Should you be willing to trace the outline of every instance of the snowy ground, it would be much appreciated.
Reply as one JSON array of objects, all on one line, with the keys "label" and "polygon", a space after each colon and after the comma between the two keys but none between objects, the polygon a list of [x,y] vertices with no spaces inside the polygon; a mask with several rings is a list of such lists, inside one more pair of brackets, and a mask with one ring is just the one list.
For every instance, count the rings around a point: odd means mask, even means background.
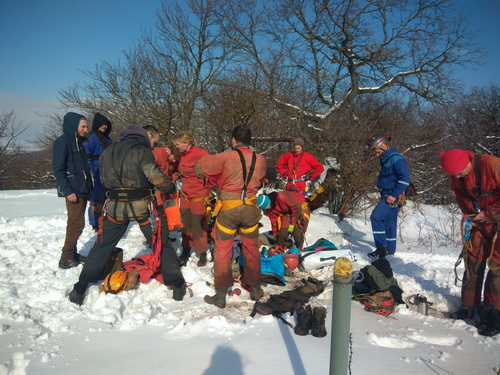
[{"label": "snowy ground", "polygon": [[[192,283],[193,296],[181,302],[172,301],[172,291],[155,281],[116,296],[99,294],[96,286],[92,286],[82,307],[69,303],[67,296],[82,269],[60,270],[57,265],[65,233],[65,208],[63,199],[57,199],[55,190],[0,191],[0,375],[8,373],[13,354],[24,357],[25,371],[22,365],[10,374],[152,374],[218,374],[328,374],[330,359],[332,286],[330,282],[324,293],[312,299],[310,304],[327,306],[327,337],[296,336],[289,327],[270,316],[248,317],[253,305],[247,292],[228,298],[227,308],[220,309],[203,303],[203,295],[214,293],[205,281],[212,281],[211,264],[198,269],[195,258],[183,269],[186,280]],[[498,374],[500,367],[500,337],[490,338],[479,336],[474,327],[463,322],[419,314],[413,309],[400,306],[396,314],[388,318],[366,312],[358,302],[352,302],[351,330],[352,342],[351,374],[358,375],[383,373],[412,375],[431,374]],[[397,255],[389,259],[406,297],[418,293],[425,295],[438,311],[447,312],[460,306],[459,287],[455,287],[453,268],[460,249],[455,224],[461,219],[452,210],[427,206],[414,207],[409,203],[402,219]],[[365,254],[373,247],[367,212],[339,223],[336,216],[321,211],[313,213],[307,239],[309,245],[322,236],[354,252],[359,260],[354,264],[357,270],[370,263]],[[125,260],[146,252],[144,240],[137,226],[133,225],[119,245],[125,252]],[[79,247],[81,254],[87,254],[95,237],[88,225],[81,237]],[[309,275],[299,273],[284,287],[268,286],[264,288],[266,295],[292,288],[300,278]],[[332,270],[331,266],[309,273],[325,282],[332,279]],[[264,231],[269,228],[268,220],[263,219]],[[287,315],[289,322],[295,323],[294,318]]]}]

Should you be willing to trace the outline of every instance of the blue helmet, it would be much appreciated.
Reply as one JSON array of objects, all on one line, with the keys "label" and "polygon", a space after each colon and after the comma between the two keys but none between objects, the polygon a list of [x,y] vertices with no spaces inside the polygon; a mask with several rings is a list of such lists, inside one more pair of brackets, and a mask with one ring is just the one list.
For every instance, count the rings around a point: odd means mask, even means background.
[{"label": "blue helmet", "polygon": [[270,206],[271,202],[270,198],[266,195],[259,195],[257,199],[258,207],[262,209],[263,210],[267,209]]}]

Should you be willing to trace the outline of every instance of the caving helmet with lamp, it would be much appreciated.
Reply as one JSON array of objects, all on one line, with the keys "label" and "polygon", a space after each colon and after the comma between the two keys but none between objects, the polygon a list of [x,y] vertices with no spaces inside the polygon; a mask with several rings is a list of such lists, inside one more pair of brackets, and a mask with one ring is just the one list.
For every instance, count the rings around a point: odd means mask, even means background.
[{"label": "caving helmet with lamp", "polygon": [[128,273],[123,270],[115,270],[106,276],[104,280],[103,285],[104,292],[114,294],[118,294],[122,292],[127,289],[128,283]]},{"label": "caving helmet with lamp", "polygon": [[387,149],[388,147],[388,143],[391,139],[391,137],[379,136],[371,138],[370,138],[367,144],[370,150],[382,149]]}]

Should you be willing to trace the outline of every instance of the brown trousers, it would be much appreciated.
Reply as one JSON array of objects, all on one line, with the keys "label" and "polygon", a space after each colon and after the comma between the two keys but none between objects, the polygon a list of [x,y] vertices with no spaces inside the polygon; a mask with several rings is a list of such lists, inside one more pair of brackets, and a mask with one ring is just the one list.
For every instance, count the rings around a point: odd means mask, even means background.
[{"label": "brown trousers", "polygon": [[[483,297],[483,305],[492,306],[500,311],[500,237],[495,243],[492,257],[489,264],[490,268],[486,272],[487,268],[486,262],[492,251],[493,239],[495,229],[492,224],[482,229],[473,231],[471,239],[471,251],[468,252],[468,258],[465,265],[469,271],[468,275],[464,274],[464,279],[466,282],[462,287],[461,299],[464,306],[474,306],[480,304]],[[483,291],[483,280],[484,282],[484,294]],[[486,281],[484,278],[486,274]]]},{"label": "brown trousers", "polygon": [[69,260],[74,259],[77,252],[77,242],[85,226],[85,214],[87,202],[86,198],[77,197],[77,201],[73,203],[65,199],[67,211],[67,221],[65,242],[62,249],[61,260]]}]

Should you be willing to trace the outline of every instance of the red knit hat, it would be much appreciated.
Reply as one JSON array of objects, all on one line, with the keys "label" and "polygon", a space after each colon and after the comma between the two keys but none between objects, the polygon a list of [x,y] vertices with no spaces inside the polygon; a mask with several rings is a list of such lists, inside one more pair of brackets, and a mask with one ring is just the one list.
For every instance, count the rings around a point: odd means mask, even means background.
[{"label": "red knit hat", "polygon": [[470,161],[469,157],[466,151],[458,149],[453,149],[446,152],[440,152],[441,164],[443,170],[449,175],[453,176],[463,171],[468,165]]}]

